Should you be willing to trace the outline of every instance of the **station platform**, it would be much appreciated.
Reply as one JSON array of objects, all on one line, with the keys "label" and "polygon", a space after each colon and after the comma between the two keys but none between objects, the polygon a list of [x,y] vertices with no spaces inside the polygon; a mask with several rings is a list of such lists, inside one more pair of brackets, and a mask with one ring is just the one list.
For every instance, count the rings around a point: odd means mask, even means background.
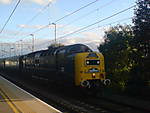
[{"label": "station platform", "polygon": [[60,113],[62,112],[49,105],[32,95],[15,85],[4,78],[0,76],[0,113]]}]

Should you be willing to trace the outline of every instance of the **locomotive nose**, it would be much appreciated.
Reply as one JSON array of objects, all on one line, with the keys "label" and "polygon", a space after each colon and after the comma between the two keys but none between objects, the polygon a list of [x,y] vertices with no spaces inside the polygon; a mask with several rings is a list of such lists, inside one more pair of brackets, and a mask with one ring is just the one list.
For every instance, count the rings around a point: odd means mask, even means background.
[{"label": "locomotive nose", "polygon": [[[104,83],[105,77],[104,58],[102,54],[95,52],[89,52],[91,53],[86,52],[84,53],[80,53],[76,54],[75,59],[75,82],[76,86],[80,86],[84,88],[94,88],[99,86],[101,85],[97,85],[97,82],[102,85],[103,84],[109,84],[109,80],[106,80]],[[100,83],[101,81],[102,83],[102,84]]]}]

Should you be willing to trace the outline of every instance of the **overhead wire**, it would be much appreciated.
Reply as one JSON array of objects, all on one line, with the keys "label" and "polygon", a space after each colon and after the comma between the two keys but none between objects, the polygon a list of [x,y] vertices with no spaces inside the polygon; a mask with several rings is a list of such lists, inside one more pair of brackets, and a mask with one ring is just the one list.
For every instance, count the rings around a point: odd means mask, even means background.
[{"label": "overhead wire", "polygon": [[83,30],[92,26],[99,23],[111,18],[115,16],[128,10],[136,6],[137,5],[132,5],[134,6],[131,6],[125,9],[114,14],[103,19],[89,25],[79,29],[73,32],[72,32],[60,37],[57,38],[60,39],[61,39],[69,36],[73,34]]},{"label": "overhead wire", "polygon": [[92,2],[74,11],[60,18],[54,22],[54,23],[58,22],[63,19],[69,16],[74,14],[79,11],[95,3],[99,1],[100,0],[96,0]]},{"label": "overhead wire", "polygon": [[27,22],[27,24],[31,22],[41,14],[46,8],[50,6],[50,4],[52,4],[51,0],[46,6],[41,9],[41,11],[40,11]]},{"label": "overhead wire", "polygon": [[[52,4],[51,0],[47,5],[44,5],[46,6],[42,8],[40,12],[39,12],[35,15],[27,22],[25,23],[27,24],[31,23],[34,19],[38,17],[47,7],[49,7],[50,4]],[[15,35],[15,36],[19,34],[24,28],[23,27],[21,28],[20,29]],[[47,26],[47,25],[46,24],[46,26]],[[40,29],[41,29],[41,28],[40,27]],[[39,29],[39,31],[40,31],[40,30]]]},{"label": "overhead wire", "polygon": [[[100,9],[100,8],[103,8],[111,4],[113,1],[115,1],[115,0],[112,0],[106,3],[107,3],[99,7],[100,7],[91,11],[88,13],[78,18],[74,19],[72,22],[84,17],[87,16],[92,13]],[[78,10],[72,12],[72,13],[69,13],[72,14],[73,12],[76,12],[79,11],[79,9],[81,10],[81,9],[83,9],[83,7],[85,8],[85,6],[87,7],[88,6],[98,1],[98,0],[95,1],[88,4],[78,9]],[[42,29],[48,28],[46,26],[49,26],[50,24],[46,25],[45,26],[33,32],[33,33],[30,33],[30,34],[33,34],[35,33],[42,30]],[[65,25],[60,28],[63,28],[69,25],[71,22],[66,25]],[[59,19],[58,20],[61,20],[61,18]],[[70,15],[68,15],[69,17]],[[64,18],[66,17],[64,16]],[[29,35],[27,35],[28,37]],[[55,21],[56,22],[57,20]],[[54,23],[54,22],[51,22]],[[58,28],[57,31],[58,31]],[[66,15],[67,16],[67,15]],[[62,18],[63,18],[63,17]]]},{"label": "overhead wire", "polygon": [[[131,9],[137,5],[132,5],[134,6],[131,6],[114,14],[105,18],[94,23],[79,29],[71,33],[69,33],[63,36],[58,37],[57,40],[59,40],[69,36],[75,33],[77,33],[81,31],[82,33],[83,31],[82,30],[86,31],[84,29],[88,28],[94,25],[106,20],[111,18],[115,16],[128,10]],[[42,30],[44,27],[40,29],[39,30]],[[27,36],[31,36],[29,35],[31,34],[27,35]],[[51,43],[53,41],[52,39]],[[38,32],[38,30],[37,31],[35,32]],[[110,22],[109,24],[111,24]],[[49,25],[50,25],[50,24],[49,23]],[[48,26],[48,25],[47,24],[47,26]]]},{"label": "overhead wire", "polygon": [[[92,30],[96,29],[110,25],[120,22],[132,19],[132,17],[130,17],[122,19],[109,23],[98,26],[88,29],[87,29],[83,31],[77,33],[80,33]],[[52,43],[54,40],[51,40]]]},{"label": "overhead wire", "polygon": [[6,21],[0,32],[0,34],[1,34],[6,26],[10,20],[11,18],[18,6],[21,1],[22,0],[18,0],[18,1],[10,15]]},{"label": "overhead wire", "polygon": [[87,31],[93,30],[99,28],[110,25],[120,22],[132,19],[132,17],[128,17],[130,18],[126,18],[115,21],[107,24],[96,26],[98,27],[94,27],[83,31],[79,32],[80,33]]},{"label": "overhead wire", "polygon": [[122,19],[109,23],[101,25],[88,29],[87,29],[83,31],[77,33],[80,33],[92,30],[100,28],[106,26],[114,24],[120,22],[127,20],[129,20],[133,18],[131,17]]},{"label": "overhead wire", "polygon": [[[128,10],[136,6],[134,5],[130,7],[121,11],[110,16],[98,21],[94,23],[79,29],[73,32],[67,34],[63,36],[58,37],[58,39],[61,39],[69,36],[73,34],[83,30],[94,25],[106,20],[115,16]],[[27,36],[31,36],[29,35],[32,34],[42,30],[43,29],[44,29],[50,25],[49,23],[48,25],[46,25],[43,27],[27,35]],[[63,19],[68,16],[69,16],[71,15],[67,15],[55,21],[56,22],[57,22]],[[81,10],[81,8],[78,9],[78,10],[74,11],[74,13],[80,10],[79,9]],[[98,1],[98,0],[95,1],[91,3],[94,3]],[[70,13],[72,16],[73,11],[72,13]],[[87,5],[86,4],[86,6],[87,6]],[[82,8],[83,8],[83,7],[82,6]],[[25,35],[25,37],[26,37],[26,36]]]},{"label": "overhead wire", "polygon": [[[116,23],[121,22],[123,21],[132,19],[132,17],[128,17],[128,18],[121,19],[117,21],[112,22],[107,24],[101,25],[88,29],[87,29],[83,31],[79,32],[80,33],[87,31],[88,31],[99,28],[105,26],[111,25]],[[44,36],[48,36],[46,33]]]},{"label": "overhead wire", "polygon": [[111,4],[112,3],[114,3],[112,2],[116,0],[112,0],[107,3],[101,6],[100,7],[89,12],[84,15],[81,16],[73,20],[67,24],[63,25],[60,29],[61,29],[71,24],[72,23],[77,22],[77,21],[82,19],[83,18],[84,18],[89,15],[92,14],[97,11]]},{"label": "overhead wire", "polygon": [[[77,32],[80,33],[92,30],[104,27],[110,25],[120,22],[121,22],[132,19],[132,17],[128,17],[128,18],[121,19],[110,23],[105,24],[95,27],[89,29],[83,30],[85,31]],[[49,40],[47,44],[47,41],[42,43],[42,44],[39,45],[49,45],[49,43],[53,43],[54,41],[55,40],[50,40],[50,42]]]},{"label": "overhead wire", "polygon": [[35,33],[40,31],[50,26],[50,24],[48,25],[46,25],[42,27],[31,33],[26,35],[23,37],[22,36],[22,40],[27,37],[30,36],[32,35],[30,34],[35,34]]},{"label": "overhead wire", "polygon": [[[74,14],[79,11],[95,3],[99,1],[100,0],[96,0],[92,2],[91,2],[80,8],[74,11],[73,12],[66,15],[60,18],[53,22],[51,23],[55,23],[58,22],[63,19]],[[34,33],[38,31],[42,31],[41,30],[46,28],[44,27],[51,25],[49,24],[47,25],[46,25],[43,27],[25,36],[29,36],[29,35]]]}]

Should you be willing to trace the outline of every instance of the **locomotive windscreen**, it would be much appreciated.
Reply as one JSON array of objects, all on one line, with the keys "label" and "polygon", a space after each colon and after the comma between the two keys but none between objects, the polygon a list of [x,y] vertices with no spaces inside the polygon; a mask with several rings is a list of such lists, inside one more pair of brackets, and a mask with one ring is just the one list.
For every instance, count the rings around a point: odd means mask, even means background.
[{"label": "locomotive windscreen", "polygon": [[84,45],[76,45],[74,46],[70,48],[69,48],[68,52],[72,54],[73,53],[77,53],[88,52],[92,52],[92,50],[88,47]]}]

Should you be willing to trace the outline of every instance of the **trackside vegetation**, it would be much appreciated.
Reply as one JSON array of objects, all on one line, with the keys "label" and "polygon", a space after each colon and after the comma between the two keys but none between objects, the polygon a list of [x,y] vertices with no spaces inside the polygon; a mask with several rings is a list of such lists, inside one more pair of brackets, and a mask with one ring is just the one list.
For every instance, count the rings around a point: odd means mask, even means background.
[{"label": "trackside vegetation", "polygon": [[112,80],[111,89],[115,90],[119,92],[125,92],[129,94],[144,96],[149,96],[150,94],[150,0],[137,0],[136,4],[137,4],[135,9],[134,10],[133,24],[132,26],[130,25],[119,25],[111,27],[106,31],[105,32],[105,37],[104,35],[105,42],[98,47],[99,51],[103,53],[105,57],[106,68],[107,76]]}]

